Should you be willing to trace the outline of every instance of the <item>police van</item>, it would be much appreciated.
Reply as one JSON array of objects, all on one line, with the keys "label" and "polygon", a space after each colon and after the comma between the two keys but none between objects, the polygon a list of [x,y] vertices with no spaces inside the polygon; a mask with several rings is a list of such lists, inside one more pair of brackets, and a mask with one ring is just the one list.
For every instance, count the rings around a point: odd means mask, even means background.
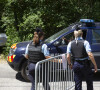
[{"label": "police van", "polygon": [[[80,19],[80,21],[72,24],[70,25],[66,28],[53,35],[45,40],[44,43],[46,43],[50,52],[51,55],[54,56],[60,54],[66,53],[68,43],[72,40],[74,39],[74,37],[73,33],[76,28],[74,27],[77,25],[81,26],[80,27],[83,31],[83,38],[88,41],[89,41],[90,45],[91,45],[92,51],[94,55],[98,68],[99,70],[100,68],[100,64],[99,66],[100,62],[100,22],[94,22],[94,20],[88,19]],[[24,41],[26,42],[21,42],[16,44],[16,43],[11,46],[8,57],[7,61],[8,63],[11,67],[12,68],[17,71],[21,73],[24,79],[28,81],[27,72],[28,72],[27,65],[27,61],[24,56],[27,44],[29,44],[30,41]]]}]

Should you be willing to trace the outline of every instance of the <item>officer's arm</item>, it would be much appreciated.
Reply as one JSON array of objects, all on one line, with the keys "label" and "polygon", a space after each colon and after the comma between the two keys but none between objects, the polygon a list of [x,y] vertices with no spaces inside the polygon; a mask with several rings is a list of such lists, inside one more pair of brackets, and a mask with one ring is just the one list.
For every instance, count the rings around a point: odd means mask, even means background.
[{"label": "officer's arm", "polygon": [[51,56],[45,56],[46,59],[51,58]]},{"label": "officer's arm", "polygon": [[[45,52],[45,58],[48,59],[48,58],[52,58],[49,53],[49,51],[46,47],[45,50],[46,54]],[[56,62],[62,63],[62,60],[60,59],[53,59],[49,61]]]},{"label": "officer's arm", "polygon": [[94,66],[95,72],[97,72],[97,65],[94,58],[94,55],[92,54],[90,45],[88,41],[85,41],[84,45],[85,45],[86,50],[89,57]]},{"label": "officer's arm", "polygon": [[51,58],[48,48],[46,44],[43,44],[42,47],[42,51],[46,59]]},{"label": "officer's arm", "polygon": [[92,52],[88,52],[88,55],[92,62],[95,67],[96,65],[96,61],[95,63],[94,54],[93,56]]},{"label": "officer's arm", "polygon": [[69,53],[67,53],[67,60],[69,65],[71,65],[71,54]]},{"label": "officer's arm", "polygon": [[97,70],[97,65],[95,61],[94,56],[91,52],[88,52],[88,55],[90,59],[94,66],[95,72],[96,74]]},{"label": "officer's arm", "polygon": [[25,58],[28,59],[28,49],[29,43],[26,48],[25,54]]},{"label": "officer's arm", "polygon": [[69,65],[71,65],[71,42],[70,42],[67,47],[67,60]]},{"label": "officer's arm", "polygon": [[[42,52],[43,52],[46,59],[51,58],[48,48],[46,44],[43,44],[42,48]],[[49,61],[56,62],[60,62],[62,61],[58,59],[54,59]]]},{"label": "officer's arm", "polygon": [[28,55],[25,55],[25,58],[28,59]]},{"label": "officer's arm", "polygon": [[67,58],[68,64],[70,68],[71,70],[73,66],[72,67],[71,60],[71,54],[69,53],[67,53]]}]

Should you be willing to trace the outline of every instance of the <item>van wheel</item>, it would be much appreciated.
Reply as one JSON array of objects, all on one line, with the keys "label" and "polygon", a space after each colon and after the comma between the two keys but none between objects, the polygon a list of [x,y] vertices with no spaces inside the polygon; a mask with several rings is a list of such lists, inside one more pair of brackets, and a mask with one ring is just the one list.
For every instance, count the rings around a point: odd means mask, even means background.
[{"label": "van wheel", "polygon": [[25,62],[24,63],[21,70],[21,74],[24,79],[28,82],[30,82],[30,81],[28,77],[28,64],[29,63]]}]

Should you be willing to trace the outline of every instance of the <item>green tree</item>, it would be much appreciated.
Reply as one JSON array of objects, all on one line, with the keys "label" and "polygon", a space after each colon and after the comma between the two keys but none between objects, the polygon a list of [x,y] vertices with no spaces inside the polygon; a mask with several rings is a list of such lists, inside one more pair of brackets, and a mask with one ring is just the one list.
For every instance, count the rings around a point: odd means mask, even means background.
[{"label": "green tree", "polygon": [[0,0],[0,33],[3,32],[5,32],[4,28],[1,27],[3,23],[2,22],[1,20],[3,11],[4,11],[4,8],[7,2],[7,0]]},{"label": "green tree", "polygon": [[2,4],[1,8],[3,8],[0,12],[2,30],[3,29],[5,30],[8,37],[7,46],[8,50],[13,43],[14,43],[23,41],[32,39],[33,35],[33,33],[36,27],[41,27],[45,33],[46,37],[46,38],[59,31],[64,28],[65,28],[69,25],[74,22],[77,22],[82,18],[94,19],[96,21],[100,21],[100,8],[100,1],[98,0],[2,0],[0,1],[0,5]]}]

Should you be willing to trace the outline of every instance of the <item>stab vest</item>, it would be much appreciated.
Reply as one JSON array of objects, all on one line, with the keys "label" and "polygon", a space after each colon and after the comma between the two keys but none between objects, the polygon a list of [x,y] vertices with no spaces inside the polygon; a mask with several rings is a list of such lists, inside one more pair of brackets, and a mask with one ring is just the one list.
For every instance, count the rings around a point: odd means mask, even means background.
[{"label": "stab vest", "polygon": [[33,42],[31,42],[28,47],[28,54],[29,62],[34,62],[32,63],[36,62],[35,63],[44,59],[45,59],[45,57],[43,53],[42,52],[42,47],[41,49],[42,45],[38,44],[39,45],[34,45]]},{"label": "stab vest", "polygon": [[84,46],[84,40],[77,40],[77,44],[75,40],[74,39],[71,43],[71,50],[73,58],[79,58],[79,59],[83,58],[88,57],[86,50]]}]

